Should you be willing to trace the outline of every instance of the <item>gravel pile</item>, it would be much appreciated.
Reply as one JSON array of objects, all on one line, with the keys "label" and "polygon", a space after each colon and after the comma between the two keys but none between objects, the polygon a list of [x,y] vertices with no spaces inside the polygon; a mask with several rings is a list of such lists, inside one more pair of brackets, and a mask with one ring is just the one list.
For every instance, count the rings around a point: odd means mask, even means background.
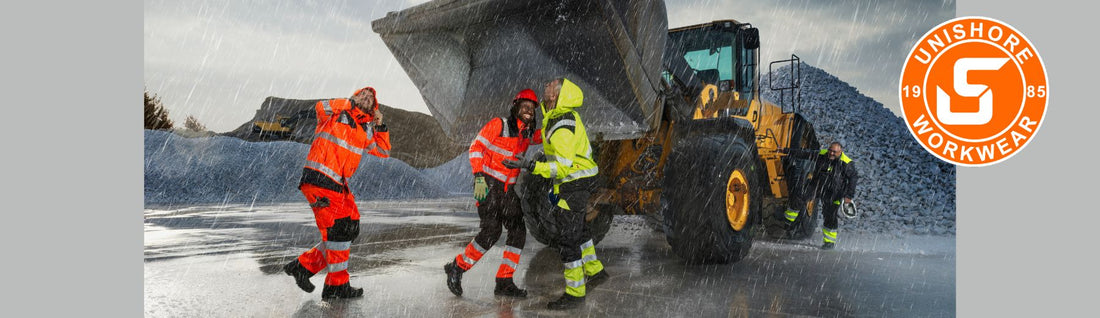
[{"label": "gravel pile", "polygon": [[[831,141],[840,141],[845,147],[845,153],[856,162],[860,178],[855,199],[861,215],[854,219],[841,219],[841,229],[870,232],[928,234],[955,234],[956,199],[955,194],[956,167],[936,158],[921,147],[908,131],[902,118],[894,114],[880,103],[862,94],[855,88],[822,70],[804,64],[801,69],[802,89],[801,113],[814,125],[819,140],[825,148]],[[768,76],[762,75],[761,83],[764,99],[779,102],[778,92],[768,90]],[[776,70],[773,76],[777,84],[790,81],[789,66]]]},{"label": "gravel pile", "polygon": [[[251,142],[232,137],[220,136],[197,138],[186,138],[166,131],[144,130],[144,204],[165,205],[207,203],[248,203],[305,202],[297,187],[309,145],[291,141]],[[349,186],[358,200],[375,200],[448,197],[450,192],[420,171],[397,159],[365,156],[357,172],[350,180]]]}]

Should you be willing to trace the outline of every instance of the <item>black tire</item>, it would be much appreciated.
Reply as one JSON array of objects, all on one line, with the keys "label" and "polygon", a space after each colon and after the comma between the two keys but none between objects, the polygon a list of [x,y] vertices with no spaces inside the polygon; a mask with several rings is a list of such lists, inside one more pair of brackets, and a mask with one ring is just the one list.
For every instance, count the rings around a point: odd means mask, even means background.
[{"label": "black tire", "polygon": [[[819,210],[816,206],[815,201],[811,199],[807,183],[807,174],[812,168],[812,161],[808,159],[803,159],[786,156],[783,162],[784,170],[788,188],[788,198],[777,205],[768,207],[764,220],[765,226],[770,237],[777,238],[802,239],[810,237],[814,233],[819,215]],[[796,114],[793,119],[791,142],[786,148],[813,149],[819,149],[820,145],[812,124],[800,115]],[[789,204],[789,200],[803,201],[799,209],[801,213],[791,225],[790,229],[786,229],[786,219],[785,212]]]},{"label": "black tire", "polygon": [[[520,177],[521,181],[516,186],[515,191],[520,194],[521,204],[528,233],[539,242],[545,245],[552,246],[556,245],[554,241],[560,231],[555,219],[550,214],[553,210],[547,196],[551,188],[550,180],[525,173]],[[613,218],[612,207],[598,205],[596,210],[591,212],[586,219],[586,223],[591,238],[597,245],[606,235],[610,229]]]},{"label": "black tire", "polygon": [[[687,136],[677,141],[670,156],[663,181],[662,204],[666,237],[673,251],[690,263],[725,263],[736,262],[747,256],[753,243],[753,227],[759,220],[763,191],[758,172],[758,155],[754,143],[743,135],[714,133]],[[735,229],[727,215],[727,188],[735,171],[740,173],[748,192],[748,200],[742,200],[748,209],[740,229]]]}]

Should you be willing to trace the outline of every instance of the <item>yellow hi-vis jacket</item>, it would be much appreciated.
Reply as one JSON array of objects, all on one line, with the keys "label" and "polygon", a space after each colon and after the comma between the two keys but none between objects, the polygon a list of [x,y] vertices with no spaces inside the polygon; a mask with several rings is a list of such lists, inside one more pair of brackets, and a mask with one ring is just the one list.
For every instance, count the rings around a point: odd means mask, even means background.
[{"label": "yellow hi-vis jacket", "polygon": [[[583,102],[583,94],[580,87],[564,78],[557,102],[557,107],[547,112],[544,104],[541,108],[543,116],[542,129],[543,137],[543,150],[547,158],[546,162],[537,162],[532,173],[553,180],[553,194],[560,194],[560,185],[583,178],[596,176],[599,170],[594,160],[590,143],[584,126],[579,115],[574,109],[581,107]],[[564,200],[559,200],[558,205],[566,210],[570,209]]]}]

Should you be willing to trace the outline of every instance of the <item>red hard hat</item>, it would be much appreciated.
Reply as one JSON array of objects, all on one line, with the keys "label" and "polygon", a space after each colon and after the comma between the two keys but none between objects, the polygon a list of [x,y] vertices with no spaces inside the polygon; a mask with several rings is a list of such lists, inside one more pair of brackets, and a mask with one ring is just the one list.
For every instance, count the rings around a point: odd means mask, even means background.
[{"label": "red hard hat", "polygon": [[513,100],[513,104],[517,102],[524,99],[529,100],[533,102],[537,105],[538,103],[538,99],[536,93],[531,89],[524,89],[517,94]]}]

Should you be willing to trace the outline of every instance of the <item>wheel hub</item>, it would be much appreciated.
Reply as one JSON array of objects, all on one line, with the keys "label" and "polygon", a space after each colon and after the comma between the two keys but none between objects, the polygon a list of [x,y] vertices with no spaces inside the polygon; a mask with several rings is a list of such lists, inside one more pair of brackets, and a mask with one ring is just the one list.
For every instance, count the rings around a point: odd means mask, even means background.
[{"label": "wheel hub", "polygon": [[750,196],[748,183],[743,173],[739,170],[734,170],[728,179],[725,200],[727,217],[731,227],[735,230],[739,231],[744,227],[747,222],[750,203]]}]

